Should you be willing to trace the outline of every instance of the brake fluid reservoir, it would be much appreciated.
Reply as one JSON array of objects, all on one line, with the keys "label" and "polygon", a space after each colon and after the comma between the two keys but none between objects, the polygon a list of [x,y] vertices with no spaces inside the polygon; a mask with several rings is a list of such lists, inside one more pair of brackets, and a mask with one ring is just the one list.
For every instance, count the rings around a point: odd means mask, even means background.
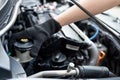
[{"label": "brake fluid reservoir", "polygon": [[30,40],[26,38],[23,38],[19,40],[14,43],[15,50],[16,54],[16,56],[19,60],[20,63],[26,63],[32,60],[32,57],[30,55],[30,51],[33,45],[32,41],[30,41]]}]

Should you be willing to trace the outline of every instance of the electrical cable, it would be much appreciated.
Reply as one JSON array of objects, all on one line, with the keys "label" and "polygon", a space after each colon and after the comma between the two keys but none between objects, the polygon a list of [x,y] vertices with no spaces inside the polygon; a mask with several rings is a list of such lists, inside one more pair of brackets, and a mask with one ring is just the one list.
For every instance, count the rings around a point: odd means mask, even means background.
[{"label": "electrical cable", "polygon": [[94,28],[96,32],[95,31],[94,36],[93,34],[90,38],[90,40],[93,40],[98,36],[99,32],[99,28],[95,25],[91,25],[90,27]]}]

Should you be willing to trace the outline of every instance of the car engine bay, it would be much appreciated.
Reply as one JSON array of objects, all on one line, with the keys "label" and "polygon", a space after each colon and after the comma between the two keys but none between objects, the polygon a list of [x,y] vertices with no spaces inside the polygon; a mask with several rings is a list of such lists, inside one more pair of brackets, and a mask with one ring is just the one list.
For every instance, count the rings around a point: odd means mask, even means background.
[{"label": "car engine bay", "polygon": [[[14,35],[19,32],[24,30],[30,27],[32,27],[36,24],[41,24],[50,19],[61,13],[74,4],[70,1],[64,0],[23,0],[18,7],[17,15],[16,18],[9,29],[5,30],[2,34],[2,29],[4,29],[4,27],[0,27],[1,31],[0,33],[1,37],[0,46],[1,53],[0,58],[1,56],[0,65],[0,72],[2,72],[0,77],[1,79],[10,80],[17,80],[18,78],[22,80],[28,78],[28,80],[36,80],[40,79],[44,80],[55,80],[73,79],[98,80],[104,80],[108,79],[115,80],[113,79],[118,80],[120,75],[120,38],[119,25],[120,27],[119,19],[114,17],[113,16],[106,13],[102,13],[95,16],[96,21],[94,21],[94,17],[90,18],[66,25],[59,31],[53,35],[43,43],[37,57],[31,57],[30,53],[30,49],[32,48],[34,39],[32,40],[28,38],[22,38],[18,40],[14,40]],[[9,64],[10,67],[3,67],[7,65],[5,64]],[[13,21],[9,19],[6,21],[10,22]],[[1,24],[5,26],[8,24]],[[20,0],[16,0],[16,2],[18,1]],[[11,15],[10,18],[12,19]],[[6,62],[3,61],[5,60]]]}]

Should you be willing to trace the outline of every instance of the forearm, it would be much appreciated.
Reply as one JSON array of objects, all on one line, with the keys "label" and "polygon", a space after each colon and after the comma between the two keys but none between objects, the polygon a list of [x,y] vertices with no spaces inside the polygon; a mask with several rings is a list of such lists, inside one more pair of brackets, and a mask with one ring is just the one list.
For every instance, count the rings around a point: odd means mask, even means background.
[{"label": "forearm", "polygon": [[[80,0],[80,3],[82,6],[93,14],[96,15],[94,14],[100,13],[104,11],[117,5],[120,4],[120,0]],[[73,6],[67,10],[56,17],[55,18],[56,21],[60,23],[61,26],[69,24],[73,22],[75,22],[89,17],[81,10],[76,6],[75,5]]]}]

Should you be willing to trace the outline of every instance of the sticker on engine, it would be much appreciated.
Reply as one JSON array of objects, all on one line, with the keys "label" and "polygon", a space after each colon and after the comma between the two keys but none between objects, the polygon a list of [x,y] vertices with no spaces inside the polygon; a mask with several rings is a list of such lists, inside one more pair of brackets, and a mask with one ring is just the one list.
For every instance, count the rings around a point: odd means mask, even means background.
[{"label": "sticker on engine", "polygon": [[72,50],[78,51],[80,49],[78,48],[80,47],[76,46],[70,44],[66,44],[66,48]]}]

